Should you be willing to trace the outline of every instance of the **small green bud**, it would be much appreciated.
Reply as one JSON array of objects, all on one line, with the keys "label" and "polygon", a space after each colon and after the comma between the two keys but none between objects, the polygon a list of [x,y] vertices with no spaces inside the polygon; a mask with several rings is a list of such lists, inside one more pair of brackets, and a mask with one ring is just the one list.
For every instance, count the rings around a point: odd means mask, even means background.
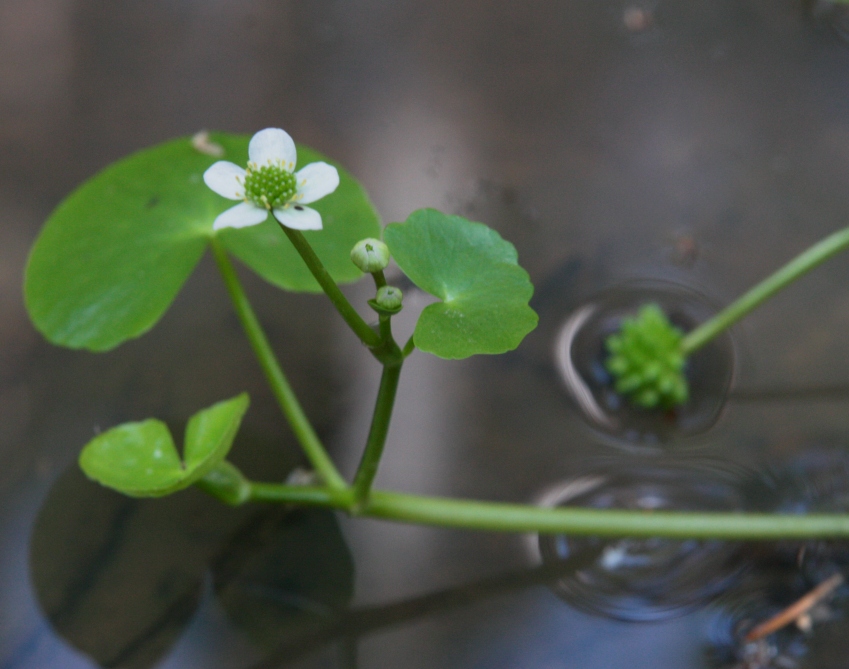
[{"label": "small green bud", "polygon": [[388,266],[390,255],[387,245],[381,241],[373,238],[367,238],[358,242],[353,248],[351,252],[351,260],[360,270],[366,273],[372,273],[380,271],[384,269]]},{"label": "small green bud", "polygon": [[378,289],[374,302],[377,306],[388,312],[396,312],[401,309],[402,303],[403,295],[401,290],[392,286],[384,286]]}]

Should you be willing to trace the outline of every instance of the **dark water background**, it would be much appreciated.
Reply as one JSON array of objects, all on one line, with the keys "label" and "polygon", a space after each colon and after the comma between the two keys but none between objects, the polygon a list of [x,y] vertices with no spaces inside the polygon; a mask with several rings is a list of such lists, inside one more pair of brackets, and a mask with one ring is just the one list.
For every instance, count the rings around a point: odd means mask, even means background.
[{"label": "dark water background", "polygon": [[[73,462],[92,434],[119,422],[157,416],[177,427],[200,407],[247,389],[253,402],[232,459],[257,479],[280,478],[302,461],[241,335],[212,262],[207,257],[160,324],[148,335],[103,355],[54,349],[29,326],[21,301],[21,275],[28,249],[50,209],[83,179],[129,151],[205,128],[249,133],[273,125],[343,162],[364,183],[387,223],[430,205],[486,222],[514,243],[536,286],[540,328],[513,354],[450,363],[418,352],[405,369],[379,486],[423,493],[527,501],[605,460],[622,468],[623,457],[588,430],[564,393],[551,354],[558,329],[569,313],[593,293],[627,279],[671,279],[725,303],[797,252],[849,221],[849,49],[840,36],[842,15],[826,5],[784,0],[481,2],[194,0],[1,0],[0,19],[0,668],[244,667],[272,658],[269,667],[668,668],[714,666],[723,614],[769,599],[769,568],[757,567],[720,602],[651,624],[616,622],[565,603],[540,583],[527,537],[429,529],[261,507],[227,510],[193,490],[161,501],[128,501],[84,481]],[[849,267],[842,256],[791,288],[735,329],[739,364],[734,394],[722,421],[708,433],[672,445],[731,471],[772,469],[789,493],[788,511],[816,506],[786,471],[837,472],[810,485],[831,501],[845,497],[843,452],[849,433]],[[246,286],[310,415],[346,475],[355,468],[378,378],[376,365],[319,297],[281,294],[245,273]],[[847,628],[839,614],[816,629],[798,666],[841,667]],[[792,565],[793,549],[734,547],[743,565]],[[400,329],[410,331],[419,299],[411,290]],[[348,294],[364,306],[365,283]],[[782,584],[799,578],[788,566]]]}]

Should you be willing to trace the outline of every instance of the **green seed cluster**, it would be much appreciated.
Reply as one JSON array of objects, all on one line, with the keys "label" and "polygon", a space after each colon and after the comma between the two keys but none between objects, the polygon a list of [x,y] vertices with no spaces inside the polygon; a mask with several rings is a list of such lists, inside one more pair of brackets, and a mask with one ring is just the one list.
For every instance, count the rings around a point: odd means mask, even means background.
[{"label": "green seed cluster", "polygon": [[625,319],[619,332],[608,337],[605,342],[609,356],[606,361],[605,366],[615,379],[615,390],[629,399],[632,403],[645,408],[658,408],[669,409],[686,403],[689,395],[688,384],[683,372],[686,357],[681,352],[682,331],[670,323],[666,315],[657,304],[649,304],[642,307],[636,317]]},{"label": "green seed cluster", "polygon": [[257,168],[247,167],[244,181],[245,199],[259,206],[270,210],[282,206],[291,201],[297,191],[295,175],[291,172],[275,165],[268,165]]}]

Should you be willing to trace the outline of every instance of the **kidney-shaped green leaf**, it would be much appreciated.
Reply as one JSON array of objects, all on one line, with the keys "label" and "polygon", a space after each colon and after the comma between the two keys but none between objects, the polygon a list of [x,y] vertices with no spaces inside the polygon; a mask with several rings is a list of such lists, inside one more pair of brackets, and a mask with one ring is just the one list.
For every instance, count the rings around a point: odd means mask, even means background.
[{"label": "kidney-shaped green leaf", "polygon": [[236,397],[216,404],[195,414],[187,424],[183,462],[181,460],[167,426],[155,419],[123,424],[98,435],[85,446],[79,458],[80,466],[89,478],[125,494],[136,497],[156,497],[166,495],[188,487],[210,472],[228,453],[249,402],[247,394],[243,393]]},{"label": "kidney-shaped green leaf", "polygon": [[203,173],[215,159],[195,150],[187,138],[174,140],[137,153],[112,164],[73,192],[51,215],[31,251],[25,278],[26,304],[35,326],[52,342],[68,347],[107,350],[150,329],[165,311],[203,254],[215,215],[221,208],[219,199],[202,181]]},{"label": "kidney-shaped green leaf", "polygon": [[481,353],[501,353],[516,348],[523,338],[536,327],[538,316],[527,304],[534,290],[527,274],[518,264],[516,249],[484,224],[472,222],[458,216],[449,216],[432,209],[424,209],[412,213],[405,223],[390,224],[385,230],[384,237],[396,262],[416,285],[443,301],[425,307],[415,328],[414,341],[418,348],[444,358],[458,359]]},{"label": "kidney-shaped green leaf", "polygon": [[[212,192],[203,182],[203,172],[218,159],[194,148],[189,138],[180,138],[146,149],[116,162],[80,186],[51,215],[31,251],[25,278],[25,301],[34,325],[54,344],[97,351],[108,350],[149,330],[167,309],[201,257],[212,232],[214,217],[234,204]],[[356,280],[362,273],[350,262],[349,251],[357,240],[379,233],[379,219],[361,186],[338,165],[341,181],[337,191],[312,205],[322,214],[325,230],[307,234],[332,276],[339,282]],[[318,290],[316,283],[280,229],[269,219],[266,223],[237,231],[228,229],[219,234],[226,247],[267,280],[289,290]],[[217,133],[210,138],[224,149],[223,158],[245,166],[249,136]],[[299,147],[299,167],[324,157],[304,147]]]}]

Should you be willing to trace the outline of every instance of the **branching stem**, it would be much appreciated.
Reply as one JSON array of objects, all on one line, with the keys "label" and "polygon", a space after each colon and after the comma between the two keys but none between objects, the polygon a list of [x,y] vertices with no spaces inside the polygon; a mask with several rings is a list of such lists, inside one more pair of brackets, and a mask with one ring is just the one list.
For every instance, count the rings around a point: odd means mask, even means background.
[{"label": "branching stem", "polygon": [[[392,521],[485,531],[556,533],[587,536],[686,539],[762,540],[825,538],[849,538],[849,514],[765,514],[761,513],[622,510],[569,507],[546,508],[530,505],[433,497],[377,490],[373,490],[358,510],[358,515]],[[351,496],[328,488],[261,483],[250,483],[251,492],[246,501],[282,502],[351,510]]]}]

